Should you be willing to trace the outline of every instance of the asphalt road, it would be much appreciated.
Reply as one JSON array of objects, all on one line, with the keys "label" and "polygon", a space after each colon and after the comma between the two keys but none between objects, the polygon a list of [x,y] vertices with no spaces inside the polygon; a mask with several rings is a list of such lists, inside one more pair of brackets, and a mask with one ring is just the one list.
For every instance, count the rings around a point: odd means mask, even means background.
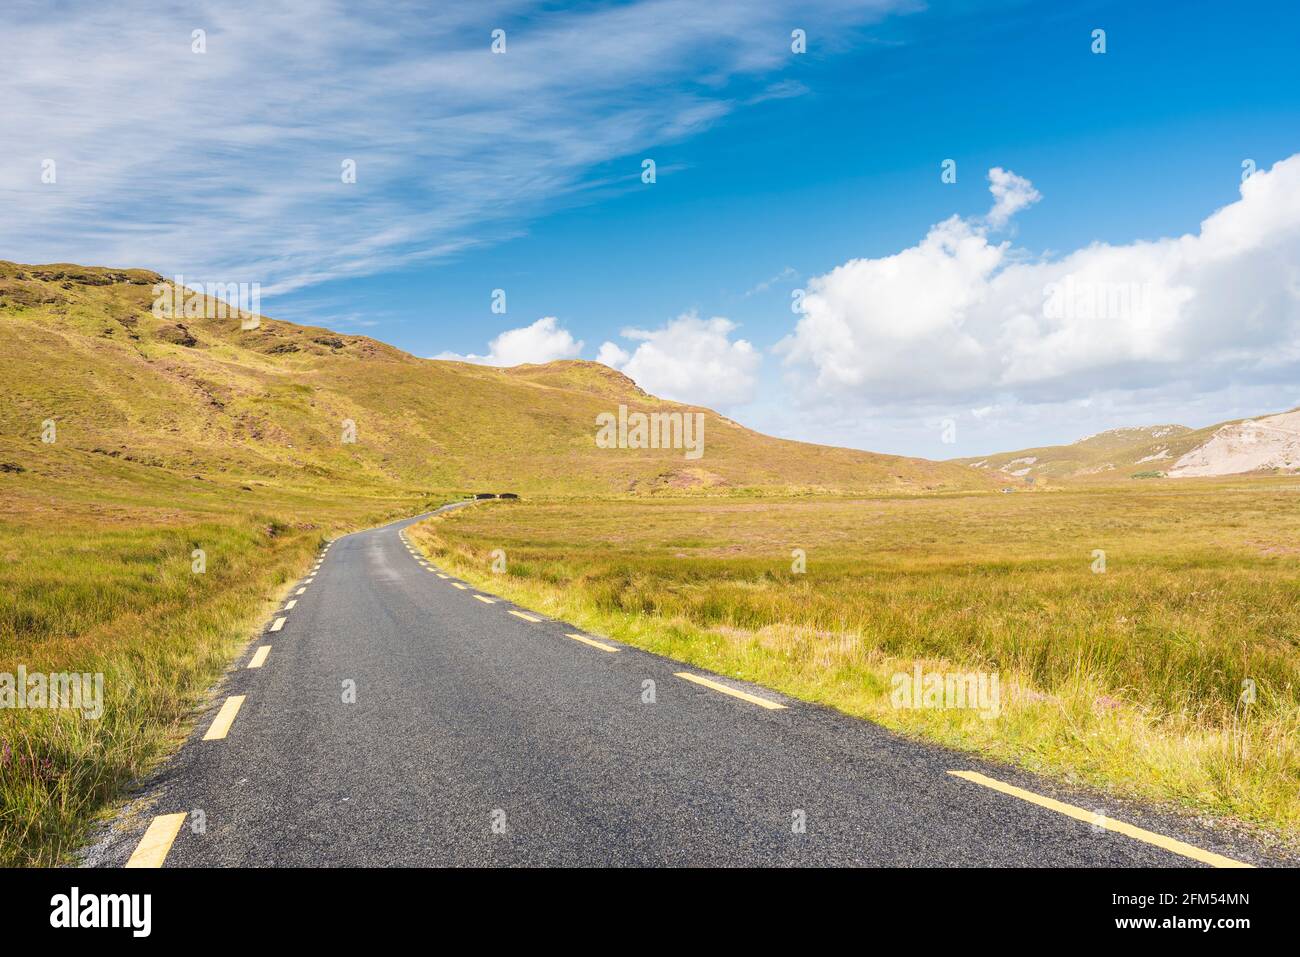
[{"label": "asphalt road", "polygon": [[[967,770],[1245,862],[1271,863],[1253,843],[1217,828],[1076,793],[939,748],[908,741],[876,726],[602,639],[613,653],[566,636],[579,630],[554,620],[527,621],[506,601],[485,602],[412,555],[400,533],[413,519],[339,538],[325,554],[321,566],[232,670],[190,739],[89,852],[86,863],[109,866],[126,864],[156,816],[185,813],[163,866],[632,865],[1204,866],[1161,846],[950,774]],[[676,676],[682,671],[788,706],[775,711]],[[231,695],[245,697],[225,737],[206,739]],[[260,667],[247,667],[264,644],[272,646]],[[343,700],[350,681],[356,700]]]}]

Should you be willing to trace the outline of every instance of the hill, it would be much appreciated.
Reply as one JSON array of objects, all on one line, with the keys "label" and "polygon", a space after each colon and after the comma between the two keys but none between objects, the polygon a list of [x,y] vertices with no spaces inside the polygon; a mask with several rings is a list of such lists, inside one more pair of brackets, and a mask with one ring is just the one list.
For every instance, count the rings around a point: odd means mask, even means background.
[{"label": "hill", "polygon": [[1248,473],[1275,474],[1293,474],[1300,471],[1300,409],[1285,413],[1225,423],[1215,427],[1208,439],[1176,460],[1168,472],[1169,477],[1213,476]]},{"label": "hill", "polygon": [[[417,358],[373,339],[216,309],[216,300],[185,297],[176,316],[154,314],[155,291],[177,297],[161,276],[147,271],[0,262],[0,370],[5,390],[0,426],[0,661],[23,662],[31,672],[104,674],[104,714],[93,722],[67,710],[0,709],[0,863],[66,863],[98,812],[184,738],[213,683],[329,536],[413,514],[472,491],[513,491],[529,497],[637,498],[859,492],[911,493],[988,488],[988,478],[965,467],[784,441],[760,435],[710,411],[660,401],[605,365],[577,361],[503,369]],[[688,460],[683,449],[598,448],[597,415],[617,415],[620,406],[647,412],[697,412],[706,419],[703,456]]]},{"label": "hill", "polygon": [[[761,435],[709,410],[658,400],[612,369],[591,362],[568,361],[506,369],[418,358],[375,340],[261,317],[256,329],[244,329],[239,318],[160,318],[153,313],[154,287],[167,281],[152,272],[65,265],[27,266],[0,261],[0,328],[8,345],[0,364],[12,400],[0,414],[0,459],[37,476],[50,468],[94,472],[88,456],[106,457],[238,487],[262,480],[447,491],[500,490],[565,495],[677,494],[694,491],[768,493],[935,491],[986,488],[986,480],[957,465],[793,442]],[[595,443],[597,414],[616,414],[620,404],[646,412],[699,412],[705,415],[705,452],[698,460],[687,460],[680,449],[601,449]],[[41,443],[42,424],[53,420],[58,442]],[[348,422],[355,427],[355,442],[343,441]]]},{"label": "hill", "polygon": [[1042,447],[953,460],[1011,481],[1031,477],[1038,481],[1071,480],[1095,481],[1140,478],[1180,478],[1251,474],[1274,475],[1300,472],[1300,410],[1252,419],[1234,420],[1197,429],[1174,424],[1114,429],[1084,438],[1069,445]]},{"label": "hill", "polygon": [[[1235,505],[1233,549],[1224,548],[1222,503],[1198,498],[1196,542],[1189,544],[1183,509],[1163,509],[1166,498],[1198,489],[1105,489],[1101,495],[955,496],[943,501],[929,492],[987,490],[1006,483],[1009,458],[992,467],[939,463],[771,439],[707,410],[656,400],[614,369],[579,360],[505,369],[420,359],[375,340],[247,315],[159,317],[151,309],[161,276],[145,271],[0,263],[0,661],[23,662],[30,672],[104,675],[103,717],[89,721],[73,710],[0,708],[0,863],[69,863],[96,816],[183,740],[206,705],[210,688],[297,582],[327,539],[342,532],[410,515],[468,491],[519,491],[526,501],[466,510],[505,523],[490,534],[511,548],[511,577],[633,612],[642,628],[652,607],[677,636],[688,609],[721,630],[699,648],[747,648],[738,661],[814,662],[828,683],[798,679],[814,700],[833,702],[832,684],[858,698],[873,686],[866,671],[842,671],[839,655],[905,669],[938,653],[969,667],[1080,661],[1132,664],[1152,685],[1198,676],[1277,675],[1277,687],[1291,688],[1284,556],[1291,540],[1292,508],[1264,493]],[[681,449],[608,449],[596,447],[596,417],[620,409],[697,413],[706,421],[704,454],[689,460]],[[1081,557],[1109,547],[1121,568],[1179,568],[1179,583],[1213,607],[1176,605],[1175,642],[1143,618],[1174,583],[1104,577],[1124,590],[1107,605],[1091,597],[1101,583]],[[1168,434],[1107,434],[1070,446],[1074,458],[1133,455],[1132,445],[1210,442],[1170,426]],[[1281,697],[1249,741],[1251,754],[1270,755],[1294,726],[1292,697]],[[1031,754],[1051,751],[1075,729],[1084,703],[1051,710],[1070,725],[1032,718]],[[1155,516],[1146,538],[1110,541],[1115,509]],[[1253,792],[1262,819],[1278,818],[1269,808],[1281,771],[1262,758]],[[782,573],[790,542],[809,550],[818,578]],[[1084,758],[1096,766],[1094,741],[1115,739],[1114,727],[1085,728]],[[1148,544],[1174,542],[1180,549],[1208,541],[1214,564]],[[1085,510],[1074,540],[1060,526],[1060,506]],[[1244,632],[1242,608],[1272,609]],[[1205,577],[1185,586],[1181,568],[1194,560]],[[1227,758],[1195,745],[1216,775]],[[1061,634],[1104,639],[1086,648],[1061,640]],[[1205,775],[1186,777],[1188,792],[1205,793]],[[789,500],[737,501],[737,497],[807,495]],[[533,550],[545,541],[563,546],[549,557]],[[528,515],[548,515],[548,525],[530,529]],[[780,644],[776,634],[805,634],[796,644]],[[1113,687],[1143,690],[1124,674]]]}]

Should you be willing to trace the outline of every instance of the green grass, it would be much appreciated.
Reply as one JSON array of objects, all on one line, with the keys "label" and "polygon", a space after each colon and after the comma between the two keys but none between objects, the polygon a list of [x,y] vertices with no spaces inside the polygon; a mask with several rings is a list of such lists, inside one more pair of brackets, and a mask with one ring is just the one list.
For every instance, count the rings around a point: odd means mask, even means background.
[{"label": "green grass", "polygon": [[[889,727],[1102,789],[1247,821],[1295,843],[1300,829],[1300,586],[1295,563],[1300,532],[1300,484],[1293,480],[1127,487],[1029,495],[801,502],[527,503],[495,506],[430,521],[412,532],[417,542],[468,579],[524,604],[620,640],[883,723]],[[917,662],[932,670],[985,671],[1000,675],[1004,709],[996,720],[958,709],[895,709],[890,702],[890,677]],[[507,575],[490,574],[490,552],[500,547],[508,554]],[[790,571],[794,548],[807,551],[807,574]],[[1094,549],[1106,551],[1106,572],[1093,573]],[[1253,704],[1241,700],[1247,678],[1258,689]]]},{"label": "green grass", "polygon": [[[0,476],[6,494],[0,527],[0,671],[101,673],[104,677],[104,711],[97,720],[69,710],[0,708],[0,866],[67,863],[96,819],[132,781],[138,780],[182,741],[212,685],[265,618],[287,584],[304,573],[325,535],[407,513],[432,503],[415,496],[327,489],[263,489],[241,502],[230,488],[215,488],[118,464],[99,474],[98,486],[82,482],[24,487],[21,477]],[[196,574],[192,556],[196,548],[206,553],[206,570]]]}]

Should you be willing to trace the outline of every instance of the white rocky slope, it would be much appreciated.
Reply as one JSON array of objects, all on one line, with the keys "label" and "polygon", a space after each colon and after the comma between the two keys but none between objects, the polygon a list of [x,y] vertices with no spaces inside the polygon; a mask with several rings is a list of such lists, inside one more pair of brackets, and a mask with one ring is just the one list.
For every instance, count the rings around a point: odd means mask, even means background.
[{"label": "white rocky slope", "polygon": [[1288,472],[1300,472],[1300,409],[1222,426],[1206,442],[1180,457],[1167,472],[1168,477],[1217,476],[1264,470],[1280,470]]}]

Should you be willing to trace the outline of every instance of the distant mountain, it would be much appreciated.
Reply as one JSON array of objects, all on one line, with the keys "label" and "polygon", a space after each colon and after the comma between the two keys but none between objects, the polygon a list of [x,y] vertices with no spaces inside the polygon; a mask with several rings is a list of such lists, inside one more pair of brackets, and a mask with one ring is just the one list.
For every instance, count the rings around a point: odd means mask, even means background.
[{"label": "distant mountain", "polygon": [[[98,462],[235,485],[261,480],[411,488],[434,491],[517,491],[560,495],[911,492],[989,488],[989,479],[959,465],[800,443],[761,435],[707,409],[658,400],[613,369],[591,362],[567,361],[505,369],[417,358],[374,339],[263,318],[250,330],[233,311],[224,318],[158,318],[151,309],[162,276],[150,272],[66,265],[26,266],[0,261],[0,369],[7,397],[0,411],[0,462],[14,481],[32,482],[49,470],[71,471],[91,482]],[[617,415],[621,404],[631,411],[704,414],[704,455],[688,460],[681,449],[597,448],[597,415]],[[57,428],[57,443],[41,443],[43,422]],[[350,422],[356,442],[343,441]]]},{"label": "distant mountain", "polygon": [[1300,409],[1255,419],[1226,423],[1216,427],[1207,441],[1180,457],[1169,470],[1169,477],[1211,476],[1251,472],[1293,474],[1300,472]]},{"label": "distant mountain", "polygon": [[1081,439],[1076,443],[952,460],[1012,480],[1089,480],[1161,477],[1170,478],[1248,474],[1300,474],[1300,409],[1255,419],[1235,420],[1195,430],[1179,425],[1160,425],[1114,429]]}]

